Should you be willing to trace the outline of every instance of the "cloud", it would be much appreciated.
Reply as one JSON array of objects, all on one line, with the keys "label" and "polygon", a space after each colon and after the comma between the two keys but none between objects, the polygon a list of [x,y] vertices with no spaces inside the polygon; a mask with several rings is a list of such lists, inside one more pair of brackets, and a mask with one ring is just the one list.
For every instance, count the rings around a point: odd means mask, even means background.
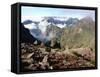
[{"label": "cloud", "polygon": [[32,23],[30,24],[24,25],[25,28],[32,29],[37,29],[36,24]]},{"label": "cloud", "polygon": [[41,33],[45,33],[46,29],[49,24],[47,21],[44,21],[39,23],[39,29],[43,32]]}]

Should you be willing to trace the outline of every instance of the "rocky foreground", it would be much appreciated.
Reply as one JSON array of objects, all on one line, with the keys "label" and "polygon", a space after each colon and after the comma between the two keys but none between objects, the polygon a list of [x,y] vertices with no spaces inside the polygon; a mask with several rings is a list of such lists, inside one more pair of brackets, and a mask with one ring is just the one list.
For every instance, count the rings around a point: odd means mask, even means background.
[{"label": "rocky foreground", "polygon": [[94,67],[95,65],[95,53],[89,48],[82,48],[72,49],[68,49],[66,48],[65,50],[57,49],[58,48],[54,49],[40,45],[36,45],[29,43],[21,43],[21,67],[22,69],[20,70],[24,71],[28,71],[41,70],[46,70],[50,69],[48,70],[56,69],[54,70],[61,69],[73,68],[86,67]]}]

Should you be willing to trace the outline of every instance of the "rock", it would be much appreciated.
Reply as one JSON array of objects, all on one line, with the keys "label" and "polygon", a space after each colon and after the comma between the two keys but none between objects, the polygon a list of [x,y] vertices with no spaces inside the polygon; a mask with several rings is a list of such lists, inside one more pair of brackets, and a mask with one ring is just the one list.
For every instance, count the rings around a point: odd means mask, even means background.
[{"label": "rock", "polygon": [[33,59],[31,58],[27,58],[29,59],[26,58],[24,59],[22,59],[22,63],[27,63],[32,64],[33,63]]},{"label": "rock", "polygon": [[55,70],[71,68],[89,67],[93,67],[96,65],[91,62],[92,61],[96,62],[94,61],[95,59],[95,54],[90,50],[92,49],[87,48],[83,48],[71,49],[69,50],[68,48],[63,51],[59,50],[61,49],[56,49],[55,47],[55,49],[48,47],[46,48],[48,49],[46,49],[42,47],[40,46],[42,45],[35,45],[32,43],[21,43],[21,65],[23,68],[23,70],[27,71],[31,70],[29,71],[40,70],[46,70],[50,69],[50,70],[54,69]]},{"label": "rock", "polygon": [[26,59],[31,58],[34,53],[35,52],[31,53],[27,53],[21,56],[21,58]]}]

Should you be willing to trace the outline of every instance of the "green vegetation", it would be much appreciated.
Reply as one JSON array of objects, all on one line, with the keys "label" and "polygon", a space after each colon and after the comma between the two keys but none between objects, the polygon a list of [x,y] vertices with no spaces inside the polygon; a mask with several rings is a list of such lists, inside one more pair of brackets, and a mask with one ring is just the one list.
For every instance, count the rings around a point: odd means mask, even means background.
[{"label": "green vegetation", "polygon": [[86,21],[81,22],[83,21],[81,21],[79,22],[73,26],[69,27],[68,26],[65,30],[64,28],[61,36],[61,41],[60,42],[62,46],[62,47],[66,47],[66,45],[67,45],[69,49],[74,48],[81,48],[81,47],[85,48],[86,47],[94,49],[92,50],[95,51],[95,30],[94,25],[95,27],[94,22],[90,22],[94,24],[87,23]]}]

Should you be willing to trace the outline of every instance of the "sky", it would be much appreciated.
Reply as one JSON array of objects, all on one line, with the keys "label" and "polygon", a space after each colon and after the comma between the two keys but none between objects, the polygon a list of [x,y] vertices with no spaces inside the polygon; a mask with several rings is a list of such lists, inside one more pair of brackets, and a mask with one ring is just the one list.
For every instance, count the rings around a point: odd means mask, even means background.
[{"label": "sky", "polygon": [[95,11],[93,10],[88,10],[74,9],[69,9],[55,8],[50,8],[46,7],[48,8],[42,7],[38,7],[26,6],[22,6],[21,9],[21,14],[22,18],[21,16],[22,22],[25,20],[30,19],[38,21],[39,19],[39,21],[43,18],[41,17],[50,16],[63,17],[70,18],[68,17],[76,18],[80,19],[86,17],[86,16],[90,16],[94,21],[95,17]]}]

